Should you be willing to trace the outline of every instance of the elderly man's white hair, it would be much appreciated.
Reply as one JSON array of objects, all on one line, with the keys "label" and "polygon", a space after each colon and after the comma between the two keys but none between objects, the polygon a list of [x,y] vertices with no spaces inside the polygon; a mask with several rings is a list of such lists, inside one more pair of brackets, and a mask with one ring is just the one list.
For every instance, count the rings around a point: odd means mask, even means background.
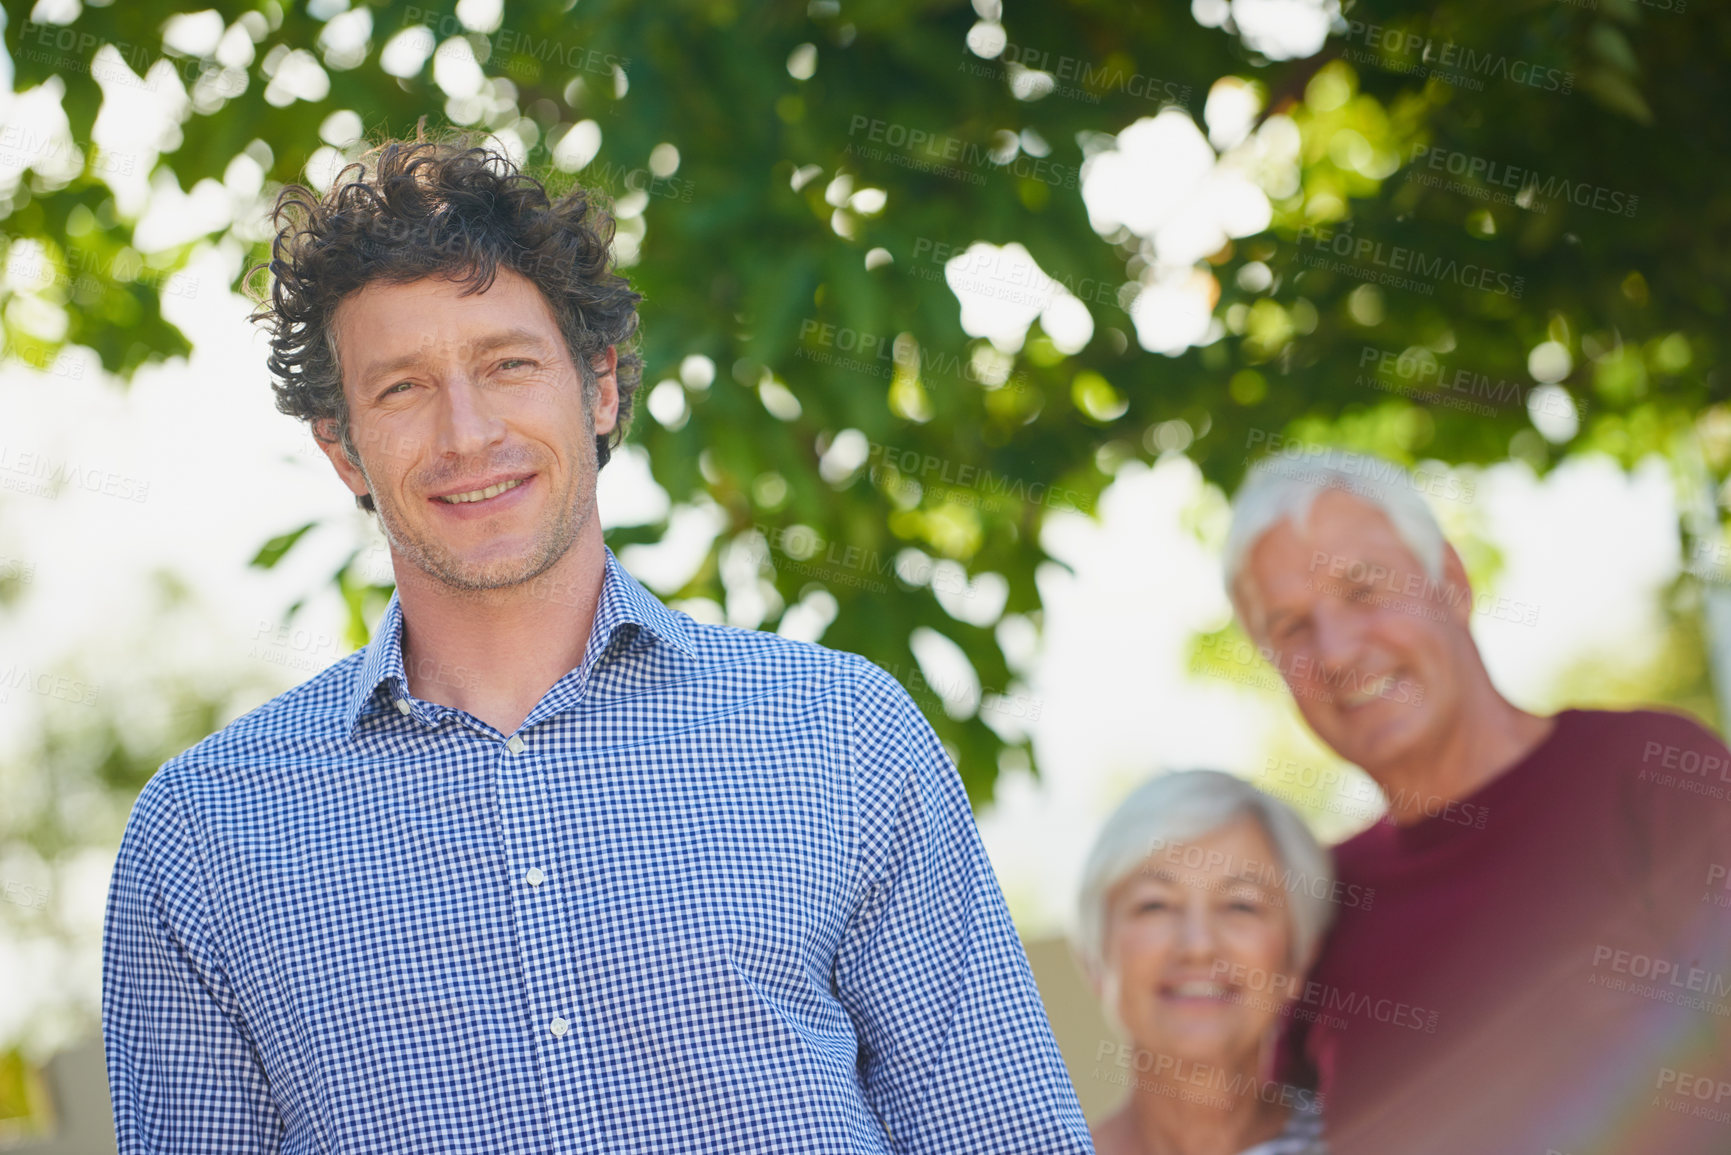
[{"label": "elderly man's white hair", "polygon": [[1290,806],[1234,775],[1215,770],[1188,770],[1157,775],[1133,791],[1105,822],[1084,865],[1078,901],[1079,951],[1088,969],[1111,980],[1105,966],[1106,903],[1111,890],[1155,854],[1206,837],[1242,816],[1255,820],[1268,837],[1280,862],[1255,864],[1255,881],[1284,888],[1283,906],[1290,921],[1291,966],[1307,968],[1333,917],[1333,860]]},{"label": "elderly man's white hair", "polygon": [[1225,548],[1224,562],[1226,593],[1236,607],[1239,574],[1256,542],[1284,518],[1302,530],[1314,500],[1323,492],[1336,488],[1383,512],[1433,582],[1442,582],[1445,540],[1437,520],[1404,468],[1380,458],[1337,449],[1324,449],[1296,455],[1264,458],[1251,468],[1234,501],[1232,521]]}]

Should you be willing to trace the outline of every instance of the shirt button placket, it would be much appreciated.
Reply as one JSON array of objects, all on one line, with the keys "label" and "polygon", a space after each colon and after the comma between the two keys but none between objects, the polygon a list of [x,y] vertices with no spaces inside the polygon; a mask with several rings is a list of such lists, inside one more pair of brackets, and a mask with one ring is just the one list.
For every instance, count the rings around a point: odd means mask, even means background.
[{"label": "shirt button placket", "polygon": [[[563,1039],[571,1030],[571,1023],[561,1015],[555,1014],[548,1023],[548,1031],[556,1039]],[[539,888],[546,880],[546,874],[537,866],[531,866],[524,873],[523,878],[531,888]],[[504,744],[510,755],[519,755],[527,748],[527,744],[520,735],[512,735]]]}]

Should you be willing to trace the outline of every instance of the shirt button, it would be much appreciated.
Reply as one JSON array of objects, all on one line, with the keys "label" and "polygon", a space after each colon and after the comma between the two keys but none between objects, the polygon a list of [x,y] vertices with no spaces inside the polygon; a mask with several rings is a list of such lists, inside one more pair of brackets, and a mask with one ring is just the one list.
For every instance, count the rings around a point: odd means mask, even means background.
[{"label": "shirt button", "polygon": [[556,1037],[562,1037],[569,1031],[569,1023],[561,1017],[556,1016],[552,1020],[549,1026],[551,1033]]},{"label": "shirt button", "polygon": [[525,877],[528,883],[532,886],[538,886],[544,881],[545,877],[544,873],[537,867],[532,867],[526,872]]},{"label": "shirt button", "polygon": [[513,735],[506,744],[507,748],[511,753],[516,754],[521,753],[526,747],[526,743],[518,736]]},{"label": "shirt button", "polygon": [[400,713],[407,715],[411,713],[411,706],[407,699],[403,698],[395,699],[395,704]]}]

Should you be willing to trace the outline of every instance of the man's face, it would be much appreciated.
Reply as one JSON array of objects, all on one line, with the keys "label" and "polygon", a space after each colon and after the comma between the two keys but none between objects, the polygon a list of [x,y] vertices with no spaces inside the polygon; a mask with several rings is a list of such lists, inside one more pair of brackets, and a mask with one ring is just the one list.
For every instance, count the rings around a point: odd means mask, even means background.
[{"label": "man's face", "polygon": [[449,590],[476,591],[514,586],[542,574],[564,556],[595,510],[596,435],[612,431],[618,416],[614,350],[594,366],[600,381],[588,398],[549,305],[529,280],[502,266],[488,291],[464,296],[459,285],[439,277],[403,284],[372,283],[347,299],[336,309],[333,325],[359,470],[335,444],[322,446],[352,492],[371,494],[398,564],[406,563]]},{"label": "man's face", "polygon": [[1235,588],[1242,621],[1255,643],[1273,650],[1277,665],[1310,727],[1334,750],[1375,777],[1441,742],[1453,727],[1464,724],[1465,692],[1476,653],[1468,627],[1472,598],[1457,554],[1447,547],[1442,582],[1433,581],[1380,510],[1342,490],[1327,490],[1316,499],[1302,529],[1284,518],[1251,548]]}]

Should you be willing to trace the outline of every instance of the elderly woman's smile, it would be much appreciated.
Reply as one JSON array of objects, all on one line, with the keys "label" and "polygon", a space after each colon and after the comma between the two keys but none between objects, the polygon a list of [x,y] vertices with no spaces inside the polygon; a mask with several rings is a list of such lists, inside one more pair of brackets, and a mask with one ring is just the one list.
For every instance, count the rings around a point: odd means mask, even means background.
[{"label": "elderly woman's smile", "polygon": [[1109,1020],[1128,1042],[1128,1063],[1139,1073],[1126,1104],[1094,1128],[1101,1155],[1202,1151],[1254,1152],[1258,1155],[1312,1150],[1320,1124],[1314,1105],[1272,1086],[1273,1046],[1330,917],[1331,863],[1295,813],[1238,778],[1214,771],[1193,771],[1157,777],[1132,794],[1106,824],[1085,868],[1081,902],[1084,959]]},{"label": "elderly woman's smile", "polygon": [[1280,1001],[1242,986],[1243,975],[1278,975],[1291,969],[1292,947],[1285,904],[1258,879],[1278,856],[1256,820],[1241,816],[1209,834],[1158,848],[1108,894],[1103,962],[1118,975],[1117,1017],[1134,1042],[1149,1049],[1203,1061],[1226,1059],[1235,1048],[1251,1045],[1279,1021]]}]

